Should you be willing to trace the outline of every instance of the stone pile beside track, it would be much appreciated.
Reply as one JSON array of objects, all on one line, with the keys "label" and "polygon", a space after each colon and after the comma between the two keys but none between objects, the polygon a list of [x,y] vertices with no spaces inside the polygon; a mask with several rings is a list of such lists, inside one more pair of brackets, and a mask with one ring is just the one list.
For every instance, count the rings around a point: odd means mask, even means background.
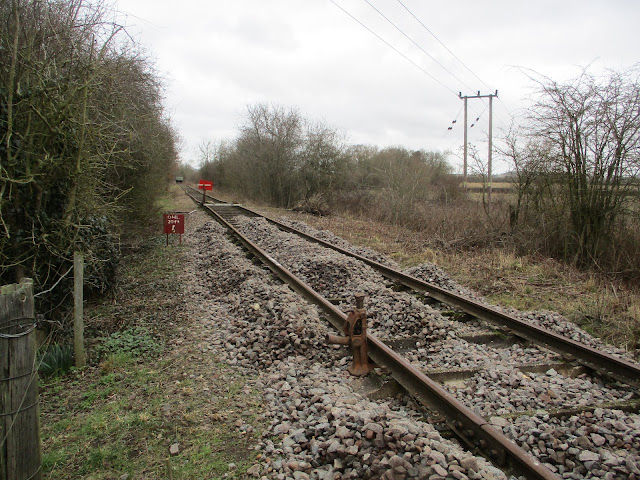
[{"label": "stone pile beside track", "polygon": [[587,412],[577,415],[566,416],[562,419],[552,417],[544,414],[518,417],[515,423],[503,426],[503,432],[510,437],[517,440],[522,448],[529,451],[563,478],[571,479],[640,480],[640,416],[623,412],[619,410],[597,409],[593,413]]},{"label": "stone pile beside track", "polygon": [[633,357],[627,352],[611,345],[607,345],[599,339],[594,337],[561,315],[555,312],[544,311],[532,312],[521,312],[514,310],[507,310],[507,312],[533,324],[542,326],[566,337],[592,347],[629,360],[634,361]]},{"label": "stone pile beside track", "polygon": [[277,219],[280,223],[287,225],[305,233],[359,255],[387,266],[394,268],[399,268],[399,266],[395,261],[380,253],[374,250],[364,247],[355,246],[338,236],[327,230],[318,230],[302,222],[296,221],[286,217],[281,217]]},{"label": "stone pile beside track", "polygon": [[[469,456],[457,444],[441,439],[432,427],[417,420],[418,411],[406,397],[374,404],[351,389],[351,378],[344,371],[348,361],[339,347],[323,345],[326,329],[318,312],[277,282],[263,269],[252,265],[239,248],[229,242],[222,228],[210,223],[193,238],[199,265],[209,262],[203,274],[197,277],[199,291],[210,302],[218,323],[211,324],[212,340],[209,348],[230,364],[262,372],[257,387],[265,390],[265,416],[270,422],[258,447],[263,459],[248,472],[256,477],[284,479],[329,478],[506,478],[482,459]],[[512,365],[558,361],[558,356],[532,346],[514,345],[503,349],[469,343],[458,335],[479,329],[477,325],[453,322],[413,296],[386,288],[378,274],[356,261],[278,231],[259,218],[239,222],[260,246],[326,296],[337,298],[345,311],[351,306],[354,292],[364,291],[374,333],[383,338],[421,337],[430,342],[407,354],[413,363],[423,369],[490,368],[453,392],[471,403],[505,433],[563,478],[639,478],[640,427],[637,415],[604,409],[556,418],[534,409],[551,407],[566,396],[576,406],[601,402],[604,394],[614,399],[630,394],[628,389],[603,384],[588,377],[568,378],[553,372],[522,377]],[[596,347],[601,343],[559,315],[542,312],[522,316]],[[412,275],[425,275],[443,287],[465,292],[433,267],[421,266]],[[357,414],[367,411],[375,412],[371,426]],[[508,419],[495,415],[529,409],[517,417]],[[473,390],[479,388],[487,402],[479,402]],[[410,422],[407,432],[395,426]]]},{"label": "stone pile beside track", "polygon": [[403,292],[397,292],[385,287],[384,278],[370,267],[357,260],[282,231],[261,218],[238,219],[238,227],[262,248],[323,296],[340,300],[339,305],[346,312],[353,306],[354,293],[363,292],[366,296],[365,304],[372,333],[382,338],[392,338],[412,337],[420,335],[432,340],[454,336],[469,330],[470,326],[443,318],[439,312],[421,302],[413,296]]},{"label": "stone pile beside track", "polygon": [[[322,345],[318,339],[327,329],[319,323],[317,310],[274,279],[264,269],[254,266],[239,247],[231,243],[222,228],[212,222],[201,226],[186,242],[194,249],[193,264],[199,273],[191,276],[193,294],[206,296],[207,308],[212,312],[210,324],[211,342],[203,353],[211,352],[227,363],[259,373],[259,379],[253,387],[263,392],[265,403],[264,417],[269,422],[257,447],[262,459],[247,471],[251,477],[267,479],[340,479],[374,478],[395,479],[428,478],[434,480],[449,478],[466,479],[506,479],[505,475],[482,458],[471,455],[454,442],[444,439],[429,425],[419,420],[421,414],[410,407],[410,399],[404,398],[383,402],[371,402],[352,389],[352,378],[344,371],[349,359],[343,355],[344,349]],[[228,291],[228,281],[234,285],[234,291]],[[226,292],[214,296],[208,292]]]},{"label": "stone pile beside track", "polygon": [[[507,367],[515,365],[557,362],[561,357],[540,347],[515,344],[505,348],[498,348],[487,345],[470,343],[457,336],[474,330],[474,326],[452,321],[408,294],[383,287],[379,275],[368,267],[350,258],[278,230],[263,219],[254,218],[239,222],[246,234],[295,273],[301,272],[307,282],[313,284],[315,276],[308,262],[315,263],[321,269],[330,264],[335,271],[346,270],[339,267],[348,265],[346,277],[334,276],[332,281],[351,286],[352,290],[333,290],[346,295],[351,291],[363,291],[368,295],[367,306],[370,310],[373,333],[381,337],[423,337],[427,344],[405,354],[414,366],[424,370],[462,368],[484,368]],[[545,395],[552,398],[554,391],[541,375],[535,379],[541,381],[517,387],[511,392],[500,386],[499,381],[491,387],[493,394],[505,390],[477,412],[485,415],[497,409],[502,401],[505,406],[511,403],[514,411],[525,404],[524,397],[531,396],[525,403],[533,408],[551,407],[554,402],[547,402]],[[558,375],[565,391],[575,406],[595,405],[608,395],[612,398],[626,398],[630,390],[624,388],[611,390],[581,378],[573,379]],[[563,478],[582,478],[585,465],[578,454],[574,459],[561,455],[553,457],[544,454],[546,448],[554,449],[552,442],[530,450],[552,470],[562,474]],[[601,343],[557,314],[524,314],[554,330],[594,345]],[[443,275],[436,275],[437,269],[421,267],[412,272],[444,282],[442,286],[460,292],[466,291]],[[629,458],[637,458],[640,444],[636,437],[630,444]],[[512,421],[499,417],[495,417],[499,427],[505,422],[516,427],[521,424],[518,417]],[[478,398],[469,398],[467,404],[477,409]],[[604,455],[618,455],[604,446]],[[634,418],[621,413],[631,423],[635,422]],[[597,453],[590,451],[582,457],[591,457]],[[504,432],[516,440],[510,429]],[[304,270],[297,267],[302,263],[308,265]],[[467,294],[479,301],[483,301],[480,297]],[[429,312],[423,317],[415,312]],[[567,422],[567,435],[572,430]],[[579,424],[573,431],[579,434]],[[629,478],[634,478],[631,470]],[[385,330],[388,321],[390,328]]]},{"label": "stone pile beside track", "polygon": [[481,371],[466,382],[464,387],[452,389],[457,397],[478,413],[486,418],[493,416],[528,412],[543,409],[547,410],[557,408],[570,409],[611,402],[631,400],[635,393],[629,388],[617,388],[587,374],[582,374],[574,378],[563,375],[552,368],[544,373],[523,373],[519,369],[500,366]]},{"label": "stone pile beside track", "polygon": [[[623,350],[603,343],[600,339],[595,338],[561,315],[555,312],[544,311],[528,312],[522,312],[511,309],[504,309],[505,313],[511,314],[528,322],[545,327],[562,335],[590,346],[633,361],[632,356]],[[490,304],[481,296],[467,288],[462,286],[455,281],[439,267],[431,263],[425,263],[404,270],[403,273],[433,284],[452,292],[457,293],[490,306],[501,309],[501,307]],[[331,232],[326,230],[318,230],[303,223],[282,217],[278,220],[297,229],[352,252],[393,268],[399,268],[396,262],[379,253],[363,247],[355,247]]]},{"label": "stone pile beside track", "polygon": [[[505,478],[503,473],[483,460],[462,451],[456,443],[442,439],[432,426],[418,420],[415,412],[396,402],[376,403],[363,398],[351,389],[343,371],[328,370],[317,364],[309,366],[304,358],[292,358],[290,363],[282,362],[270,372],[265,383],[265,399],[270,402],[271,428],[264,434],[261,449],[268,460],[264,470],[271,478],[364,479],[374,478],[391,479],[417,478],[422,479],[492,479]],[[278,435],[276,443],[268,437]]]},{"label": "stone pile beside track", "polygon": [[421,368],[431,370],[471,369],[495,367],[497,365],[538,364],[557,359],[557,355],[533,346],[524,346],[517,343],[505,348],[497,348],[489,345],[472,343],[456,338],[450,338],[439,344],[433,345],[428,344],[411,352],[407,352],[405,356],[415,365]]}]

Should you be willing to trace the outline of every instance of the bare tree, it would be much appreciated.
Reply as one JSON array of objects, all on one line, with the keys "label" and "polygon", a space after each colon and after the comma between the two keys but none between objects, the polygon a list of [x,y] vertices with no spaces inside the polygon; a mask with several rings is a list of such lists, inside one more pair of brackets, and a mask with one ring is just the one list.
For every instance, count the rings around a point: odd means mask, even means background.
[{"label": "bare tree", "polygon": [[301,202],[309,202],[312,197],[321,196],[342,181],[345,163],[341,135],[321,122],[314,122],[304,118],[296,109],[274,105],[260,104],[247,107],[245,120],[235,141],[215,144],[201,143],[201,157],[208,157],[212,150],[216,158],[209,167],[201,166],[200,173],[209,172],[216,177],[222,188],[228,188],[254,200],[264,201],[276,206],[291,207]]},{"label": "bare tree", "polygon": [[303,189],[303,200],[306,204],[317,203],[324,203],[323,196],[340,188],[347,174],[347,162],[343,152],[343,135],[321,122],[314,122],[305,120],[304,142],[299,163],[299,174]]},{"label": "bare tree", "polygon": [[[515,202],[509,203],[509,225],[512,233],[516,232],[521,222],[527,223],[526,218],[527,213],[532,210],[538,212],[549,206],[547,202],[553,202],[554,198],[552,183],[552,178],[549,174],[549,167],[548,163],[549,155],[548,149],[545,145],[530,139],[526,139],[525,135],[512,124],[504,138],[503,146],[496,149],[510,164],[512,184],[515,192]],[[541,205],[547,200],[544,207]]]},{"label": "bare tree", "polygon": [[214,162],[215,161],[216,143],[212,140],[209,139],[201,141],[198,145],[198,158],[200,167],[204,167]]},{"label": "bare tree", "polygon": [[538,99],[531,111],[532,139],[549,149],[545,154],[548,160],[547,169],[560,182],[567,207],[571,229],[568,246],[576,261],[584,264],[597,262],[609,246],[618,221],[622,220],[627,194],[637,187],[634,181],[638,176],[640,137],[640,68],[636,66],[624,72],[612,72],[602,77],[593,76],[585,71],[576,79],[567,83],[558,83],[546,77],[534,77],[539,89]]},{"label": "bare tree", "polygon": [[303,119],[295,108],[287,109],[280,106],[270,106],[266,104],[260,104],[253,106],[247,106],[247,123],[242,127],[238,145],[247,159],[251,159],[253,168],[251,174],[256,178],[249,184],[255,188],[254,195],[275,205],[289,208],[300,196],[296,190],[301,187],[296,180],[296,171],[299,165],[299,155],[302,150],[303,140]]}]

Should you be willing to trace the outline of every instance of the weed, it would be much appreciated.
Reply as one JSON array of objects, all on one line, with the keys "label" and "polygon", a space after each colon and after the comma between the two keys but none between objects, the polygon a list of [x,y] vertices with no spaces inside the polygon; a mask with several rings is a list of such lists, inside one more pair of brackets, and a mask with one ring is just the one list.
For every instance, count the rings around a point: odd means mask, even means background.
[{"label": "weed", "polygon": [[140,326],[136,326],[114,333],[104,339],[96,349],[99,359],[111,354],[111,363],[125,360],[127,354],[131,357],[154,357],[163,352],[163,346],[155,340],[151,333],[146,327]]},{"label": "weed", "polygon": [[42,355],[40,359],[39,370],[40,375],[44,377],[49,377],[57,375],[62,375],[68,372],[74,364],[74,356],[73,347],[69,345],[62,345],[54,344],[47,349]]},{"label": "weed", "polygon": [[126,366],[134,361],[131,353],[127,352],[111,353],[101,362],[100,367],[101,373],[106,374],[111,373]]},{"label": "weed", "polygon": [[118,459],[118,454],[114,449],[107,447],[98,447],[90,450],[87,459],[82,468],[86,473],[90,473],[102,468],[106,465],[111,464]]},{"label": "weed", "polygon": [[49,471],[53,470],[56,466],[60,464],[64,464],[67,460],[67,456],[64,450],[55,450],[51,451],[47,451],[43,452],[42,457],[42,469],[45,471]]}]

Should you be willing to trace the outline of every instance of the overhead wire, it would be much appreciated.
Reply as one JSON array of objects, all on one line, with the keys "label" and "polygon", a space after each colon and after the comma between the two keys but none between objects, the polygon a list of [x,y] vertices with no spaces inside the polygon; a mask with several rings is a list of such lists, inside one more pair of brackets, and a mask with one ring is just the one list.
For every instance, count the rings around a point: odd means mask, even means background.
[{"label": "overhead wire", "polygon": [[397,0],[400,4],[424,29],[450,54],[467,70],[487,88],[487,89],[492,90],[492,88],[490,87],[477,75],[458,57],[427,27],[404,3],[400,0]]},{"label": "overhead wire", "polygon": [[[454,149],[457,145],[459,148],[463,148],[459,144],[459,140],[454,141],[456,142],[451,143],[448,147],[443,150],[447,152],[460,160],[464,160]],[[485,105],[485,107],[477,116],[471,126],[468,127],[469,134],[471,132],[471,128],[479,121],[486,111],[489,105]],[[452,124],[456,124],[463,107],[461,107]],[[446,135],[449,131],[448,129],[439,140],[443,140]],[[479,143],[484,143],[487,141],[482,141]]]},{"label": "overhead wire", "polygon": [[458,94],[452,89],[439,80],[396,48],[383,38],[370,28],[341,6],[333,0],[330,0],[332,3],[359,24],[397,53],[437,83],[458,97]]},{"label": "overhead wire", "polygon": [[482,116],[486,111],[488,107],[488,105],[485,105],[485,107],[478,115],[475,120],[471,125],[469,128],[472,128],[475,124],[475,123],[479,121]]},{"label": "overhead wire", "polygon": [[467,88],[472,89],[467,84],[448,69],[443,65],[434,57],[430,54],[421,46],[392,21],[368,0],[363,0],[373,9],[406,38],[411,42],[426,55],[439,66],[448,73],[461,84]]},{"label": "overhead wire", "polygon": [[[469,67],[450,49],[448,48],[446,44],[413,13],[401,0],[397,0],[400,5],[434,38],[445,50],[490,91],[494,90]],[[502,104],[510,118],[513,118],[513,114],[499,95],[496,99]],[[500,115],[495,115],[506,127],[510,122],[505,121]]]},{"label": "overhead wire", "polygon": [[[341,10],[368,31],[409,62],[428,76],[437,83],[449,91],[457,97],[459,97],[458,93],[446,85],[431,74],[392,45],[373,30],[340,5],[334,0],[330,0],[333,4]],[[364,1],[370,6],[413,43],[424,53],[454,78],[468,88],[469,87],[441,64],[432,56],[421,47],[405,33],[376,8],[367,0]],[[477,113],[477,111],[472,105],[470,108]]]},{"label": "overhead wire", "polygon": [[[340,5],[334,0],[330,0],[333,4],[390,48],[441,86],[459,98],[459,94],[451,88],[446,85],[399,50],[373,30]],[[394,23],[368,0],[363,0],[374,10],[433,61],[466,88],[471,89],[467,84],[445,67]],[[484,85],[490,89],[486,83],[481,79],[468,67],[434,34],[399,0],[398,0],[405,9],[459,62],[475,77]],[[473,105],[469,105],[470,109],[478,115],[478,119],[482,116],[488,107],[488,103],[485,99],[481,99],[484,104],[484,109],[479,114]],[[443,136],[447,134],[448,129]]]},{"label": "overhead wire", "polygon": [[[363,0],[373,9],[406,38],[411,42],[426,55],[433,61],[462,85],[468,89],[472,90],[472,88],[443,65],[434,57],[430,54],[421,46],[392,21],[377,8],[368,0]],[[473,105],[471,105],[471,109],[477,113],[477,111]],[[484,98],[482,103],[485,103]]]},{"label": "overhead wire", "polygon": [[460,108],[450,125],[444,132],[440,140],[444,139],[445,136],[453,129],[452,125],[456,124],[461,112],[462,112],[463,108],[464,107],[460,107]]}]

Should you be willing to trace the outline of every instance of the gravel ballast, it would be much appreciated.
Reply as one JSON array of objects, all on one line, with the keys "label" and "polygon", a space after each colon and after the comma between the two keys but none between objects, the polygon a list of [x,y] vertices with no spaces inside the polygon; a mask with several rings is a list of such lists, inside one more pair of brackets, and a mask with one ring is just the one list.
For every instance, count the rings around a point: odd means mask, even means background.
[{"label": "gravel ballast", "polygon": [[[383,402],[370,401],[352,387],[352,379],[345,370],[349,362],[344,348],[324,344],[325,333],[334,333],[315,307],[309,305],[264,269],[253,264],[216,223],[207,222],[188,240],[200,272],[192,277],[193,291],[212,305],[211,340],[207,350],[219,355],[220,361],[261,373],[255,387],[264,393],[266,428],[257,447],[261,460],[248,471],[254,477],[286,479],[325,478],[507,478],[481,457],[472,456],[456,443],[442,438],[431,425],[420,420],[419,410],[409,398],[399,397]],[[403,354],[423,370],[483,368],[462,386],[450,387],[450,391],[563,478],[638,478],[640,439],[637,415],[604,409],[556,418],[543,411],[557,407],[585,407],[620,400],[632,399],[632,390],[585,375],[569,377],[556,372],[522,373],[517,366],[558,361],[560,357],[536,346],[517,344],[501,348],[468,342],[459,336],[483,331],[479,324],[453,321],[415,296],[388,288],[381,276],[363,263],[280,231],[262,219],[239,219],[240,227],[267,252],[327,298],[333,298],[345,312],[350,308],[354,292],[365,292],[371,332],[383,339],[418,338],[421,346]],[[555,313],[516,313],[527,320],[542,325],[600,349],[601,343]],[[407,273],[475,298],[472,293],[454,283],[435,266],[422,265]],[[325,231],[324,238],[345,248],[345,242]],[[375,260],[387,264],[394,263],[377,255]],[[357,252],[371,258],[371,252]]]},{"label": "gravel ballast", "polygon": [[260,461],[248,470],[249,475],[259,478],[289,479],[382,478],[389,479],[414,478],[505,479],[506,475],[482,458],[471,455],[456,443],[442,438],[432,426],[419,420],[420,413],[405,406],[408,400],[394,399],[382,402],[368,400],[352,388],[352,377],[345,371],[349,361],[342,348],[324,345],[322,340],[327,330],[326,323],[320,320],[317,310],[273,278],[267,271],[252,264],[241,249],[230,242],[223,228],[210,221],[201,227],[186,241],[194,249],[193,265],[198,267],[198,274],[191,274],[192,293],[204,296],[213,312],[210,323],[211,343],[204,351],[215,353],[222,361],[238,367],[260,372],[260,379],[253,387],[262,392],[265,402],[264,418],[267,426],[256,449],[260,454]]}]

